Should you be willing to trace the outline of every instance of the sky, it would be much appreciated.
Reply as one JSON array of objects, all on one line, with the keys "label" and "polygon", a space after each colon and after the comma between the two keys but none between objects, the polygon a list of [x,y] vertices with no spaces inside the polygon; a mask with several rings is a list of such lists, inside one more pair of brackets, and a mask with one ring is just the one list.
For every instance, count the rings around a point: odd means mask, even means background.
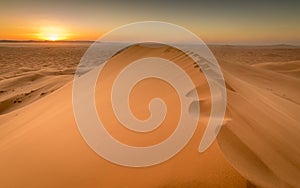
[{"label": "sky", "polygon": [[187,0],[183,1],[176,0],[170,1],[160,1],[156,0],[148,1],[136,1],[114,0],[107,1],[97,0],[38,0],[10,0],[1,2],[0,11],[0,39],[23,40],[96,40],[104,34],[117,27],[134,22],[141,21],[161,21],[168,22],[182,26],[196,34],[204,41],[208,43],[237,44],[300,44],[300,1],[255,0],[251,1],[219,1],[215,0],[205,1],[191,1]]}]

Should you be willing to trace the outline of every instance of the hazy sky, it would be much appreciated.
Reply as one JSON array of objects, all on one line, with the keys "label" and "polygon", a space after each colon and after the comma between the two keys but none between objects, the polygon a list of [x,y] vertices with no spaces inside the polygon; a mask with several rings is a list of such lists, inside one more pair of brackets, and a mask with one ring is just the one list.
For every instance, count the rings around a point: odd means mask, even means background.
[{"label": "hazy sky", "polygon": [[100,37],[104,33],[124,24],[139,21],[153,20],[170,22],[185,27],[195,33],[206,42],[211,43],[287,43],[300,44],[300,1],[270,1],[261,1],[257,0],[251,1],[191,1],[124,1],[120,0],[116,1],[112,0],[108,1],[94,0],[75,0],[71,1],[63,0],[10,0],[1,2],[0,11],[0,39],[42,39],[53,32],[58,34],[60,38],[75,40],[94,40]]}]

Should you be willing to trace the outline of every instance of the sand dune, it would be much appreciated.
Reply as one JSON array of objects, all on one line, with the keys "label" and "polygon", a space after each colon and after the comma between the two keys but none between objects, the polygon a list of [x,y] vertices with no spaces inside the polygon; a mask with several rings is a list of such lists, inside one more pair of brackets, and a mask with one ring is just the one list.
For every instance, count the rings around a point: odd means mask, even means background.
[{"label": "sand dune", "polygon": [[282,74],[298,78],[299,80],[300,78],[300,61],[288,61],[286,62],[269,62],[254,64],[255,67],[261,68],[272,71]]},{"label": "sand dune", "polygon": [[4,114],[27,105],[54,91],[61,87],[71,80],[72,80],[72,75],[66,76],[67,75],[53,76],[47,76],[40,74],[36,73],[32,73],[24,76],[20,76],[0,81],[1,87],[2,88],[0,96],[1,105],[0,108],[0,114]]},{"label": "sand dune", "polygon": [[[247,65],[232,64],[222,63],[224,69],[226,81],[234,88],[235,92],[228,91],[228,113],[232,120],[227,125],[223,127],[218,139],[220,147],[233,166],[237,168],[240,173],[256,184],[265,187],[299,187],[300,183],[299,179],[300,175],[300,160],[299,158],[300,150],[296,143],[300,141],[299,113],[300,107],[299,102],[300,90],[298,86],[300,81],[296,79],[272,72],[253,69]],[[233,66],[236,68],[229,68]]]},{"label": "sand dune", "polygon": [[0,44],[0,114],[4,114],[27,105],[56,90],[72,80],[76,66],[87,47],[87,45],[70,44],[66,45],[45,44],[17,43]]},{"label": "sand dune", "polygon": [[[37,73],[32,74],[25,70],[19,78],[14,76],[1,80],[1,86],[5,91],[0,96],[2,101],[13,100],[19,95],[36,89],[32,97],[36,99],[42,98],[33,103],[29,97],[24,99],[24,108],[15,107],[6,103],[0,106],[4,114],[0,115],[0,187],[7,187],[184,187],[255,187],[253,183],[259,187],[300,187],[300,151],[298,146],[300,135],[299,119],[300,105],[299,77],[283,74],[276,69],[277,63],[289,61],[295,67],[284,70],[292,71],[299,68],[295,58],[298,48],[289,51],[289,56],[283,53],[287,49],[275,48],[260,49],[256,48],[222,47],[211,47],[218,59],[225,77],[228,96],[228,109],[226,113],[226,119],[216,142],[204,153],[198,153],[197,149],[208,120],[211,99],[206,81],[192,61],[177,51],[165,47],[152,49],[150,54],[147,46],[133,46],[113,57],[111,61],[121,61],[123,65],[137,58],[153,55],[169,58],[182,65],[198,86],[186,95],[192,98],[199,91],[201,110],[201,116],[196,133],[186,147],[175,157],[165,163],[147,168],[138,169],[122,167],[111,163],[98,156],[89,148],[80,135],[75,123],[72,107],[72,82],[60,87],[70,79],[70,75],[48,76]],[[160,141],[161,137],[168,135],[174,122],[174,118],[168,117],[158,132],[144,138],[140,135],[122,129],[115,120],[111,120],[110,108],[104,95],[98,90],[96,97],[97,106],[99,113],[105,114],[106,120],[111,122],[112,127],[106,127],[116,138],[129,144],[142,145]],[[154,96],[161,96],[171,108],[170,113],[177,114],[178,110],[176,100],[177,95],[168,87],[143,91],[137,87],[132,94],[135,99],[133,103],[136,108],[132,110],[141,119],[146,118],[149,113],[145,106],[150,98]],[[108,75],[104,83],[108,85],[119,67],[112,67],[106,71]],[[37,76],[40,81],[35,84],[24,86],[27,81]],[[12,90],[17,85],[24,87],[21,92],[17,90],[11,94],[6,94],[6,90]],[[57,90],[43,97],[40,93],[53,90]],[[149,80],[142,84],[153,84],[158,80]],[[269,66],[262,66],[266,62],[277,62]],[[279,56],[270,56],[278,52]]]}]

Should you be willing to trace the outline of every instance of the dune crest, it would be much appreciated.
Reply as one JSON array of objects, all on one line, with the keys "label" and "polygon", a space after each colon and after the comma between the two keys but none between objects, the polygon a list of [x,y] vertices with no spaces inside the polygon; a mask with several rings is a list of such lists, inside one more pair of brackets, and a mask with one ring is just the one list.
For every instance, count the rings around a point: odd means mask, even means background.
[{"label": "dune crest", "polygon": [[[298,146],[300,135],[300,105],[299,76],[293,71],[299,69],[298,56],[299,48],[293,48],[287,53],[286,49],[275,48],[235,47],[211,47],[219,62],[225,77],[228,99],[226,116],[216,142],[205,152],[200,154],[197,150],[210,114],[211,101],[209,88],[205,79],[197,66],[178,50],[161,46],[152,46],[142,45],[128,48],[113,56],[112,61],[130,62],[134,59],[151,55],[162,56],[178,62],[188,74],[195,78],[196,87],[185,95],[194,99],[198,93],[199,101],[193,101],[200,104],[201,116],[196,132],[187,146],[174,157],[164,163],[147,168],[127,168],[110,163],[94,153],[85,142],[79,133],[74,118],[72,106],[72,84],[70,80],[70,74],[74,69],[74,61],[63,74],[54,75],[51,70],[36,72],[38,68],[25,68],[16,74],[2,73],[0,84],[5,91],[0,93],[1,104],[0,127],[0,187],[122,187],[126,185],[130,187],[241,187],[300,187],[300,151]],[[175,118],[168,117],[165,125],[157,129],[158,133],[151,133],[147,136],[130,132],[110,119],[109,108],[97,106],[99,111],[103,112],[111,123],[108,129],[114,137],[129,144],[140,146],[159,142],[174,130]],[[132,110],[138,118],[145,119],[150,115],[147,106],[148,100],[157,95],[165,99],[170,108],[172,113],[178,113],[176,99],[177,95],[169,88],[144,89],[138,85],[131,95],[135,98],[131,104],[137,107]],[[12,103],[18,95],[26,96],[31,95],[35,100],[25,97],[21,103]],[[101,95],[96,95],[96,101],[98,105],[105,101]],[[7,95],[6,91],[15,89],[14,86],[23,87]],[[147,80],[144,84],[157,84],[157,80]],[[24,86],[33,78],[38,80],[28,86]],[[113,75],[113,68],[108,73],[108,81]],[[191,105],[190,114],[195,113],[195,109]],[[50,48],[51,53],[58,53],[54,49]],[[32,49],[27,49],[28,53],[32,53]],[[81,54],[84,49],[78,50]],[[283,73],[281,67],[285,68]]]}]

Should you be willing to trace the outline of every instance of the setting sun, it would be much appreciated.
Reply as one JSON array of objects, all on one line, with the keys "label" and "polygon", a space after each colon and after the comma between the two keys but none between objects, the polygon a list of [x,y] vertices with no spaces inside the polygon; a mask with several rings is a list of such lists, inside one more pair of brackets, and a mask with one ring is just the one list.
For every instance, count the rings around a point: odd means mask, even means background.
[{"label": "setting sun", "polygon": [[39,39],[51,41],[63,40],[67,39],[67,34],[64,29],[56,27],[43,27],[37,35]]}]

